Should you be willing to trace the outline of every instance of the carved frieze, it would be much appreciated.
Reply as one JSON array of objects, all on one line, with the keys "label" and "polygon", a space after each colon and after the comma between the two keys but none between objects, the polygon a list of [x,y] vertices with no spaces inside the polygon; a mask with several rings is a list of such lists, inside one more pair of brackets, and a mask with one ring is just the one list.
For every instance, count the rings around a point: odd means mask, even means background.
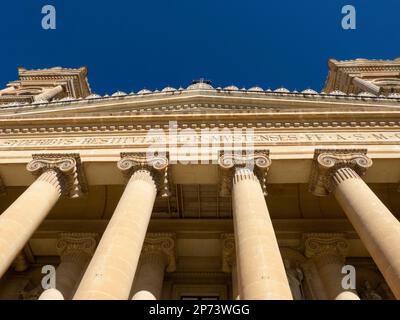
[{"label": "carved frieze", "polygon": [[169,188],[168,171],[169,162],[168,158],[168,154],[162,155],[151,155],[144,153],[121,153],[121,159],[118,163],[118,168],[123,172],[125,176],[129,179],[134,172],[138,170],[146,170],[150,172],[153,178],[156,185],[159,196],[164,197],[168,197],[170,194]]},{"label": "carved frieze", "polygon": [[372,164],[372,160],[367,155],[367,149],[315,149],[309,186],[309,191],[318,196],[327,196],[334,188],[333,177],[337,170],[341,168],[349,168],[355,171],[361,177]]},{"label": "carved frieze", "polygon": [[265,196],[267,195],[266,184],[268,171],[271,164],[271,161],[269,157],[269,150],[247,150],[238,152],[229,150],[230,151],[221,151],[218,162],[219,166],[220,180],[220,196],[224,197],[231,195],[233,179],[233,176],[237,168],[247,168],[254,172],[259,181]]},{"label": "carved frieze", "polygon": [[57,173],[58,181],[56,182],[60,184],[61,193],[66,196],[73,198],[78,197],[86,193],[87,193],[87,186],[85,177],[79,154],[71,153],[72,154],[53,153],[49,154],[33,154],[32,156],[33,160],[27,164],[27,170],[39,178],[44,172],[52,171]]}]

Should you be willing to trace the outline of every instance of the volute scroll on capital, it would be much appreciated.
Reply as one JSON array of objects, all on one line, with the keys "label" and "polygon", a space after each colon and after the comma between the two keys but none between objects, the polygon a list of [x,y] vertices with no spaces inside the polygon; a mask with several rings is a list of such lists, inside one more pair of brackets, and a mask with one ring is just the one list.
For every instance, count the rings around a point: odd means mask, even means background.
[{"label": "volute scroll on capital", "polygon": [[167,264],[166,271],[169,272],[174,272],[176,269],[175,239],[176,240],[175,234],[171,233],[150,233],[146,235],[146,237],[143,246],[141,256],[145,259],[146,255],[155,253],[163,256],[166,260],[166,266]]},{"label": "volute scroll on capital", "polygon": [[313,165],[310,178],[309,189],[310,192],[317,196],[325,196],[334,190],[335,186],[333,178],[337,171],[342,168],[348,168],[357,173],[360,177],[364,175],[367,169],[372,166],[372,160],[367,155],[367,149],[316,149],[314,154]]},{"label": "volute scroll on capital", "polygon": [[271,161],[269,155],[269,150],[247,150],[241,151],[230,150],[226,151],[221,151],[220,156],[218,160],[220,176],[220,196],[224,197],[231,195],[233,179],[236,169],[243,168],[248,169],[253,172],[260,182],[264,196],[267,196],[266,184],[268,171],[271,164]]},{"label": "volute scroll on capital", "polygon": [[62,195],[67,196],[71,198],[75,198],[87,193],[87,184],[79,154],[73,153],[61,154],[63,153],[51,153],[47,154],[33,154],[32,157],[34,159],[27,164],[27,170],[38,177],[47,171],[53,171],[57,173]]},{"label": "volute scroll on capital", "polygon": [[149,171],[153,179],[157,189],[159,196],[164,197],[168,197],[170,194],[168,175],[169,157],[168,152],[163,155],[150,155],[142,152],[130,153],[120,153],[121,158],[118,162],[117,167],[122,171],[126,178],[130,178],[136,171],[140,170],[144,170]]},{"label": "volute scroll on capital", "polygon": [[94,233],[61,233],[58,240],[56,244],[56,249],[59,255],[62,256],[70,254],[83,253],[89,256],[93,256],[97,244],[98,234]]},{"label": "volute scroll on capital", "polygon": [[227,273],[231,272],[235,262],[236,256],[236,252],[235,239],[233,234],[229,233],[223,233],[225,234],[221,234],[222,246],[222,271]]}]

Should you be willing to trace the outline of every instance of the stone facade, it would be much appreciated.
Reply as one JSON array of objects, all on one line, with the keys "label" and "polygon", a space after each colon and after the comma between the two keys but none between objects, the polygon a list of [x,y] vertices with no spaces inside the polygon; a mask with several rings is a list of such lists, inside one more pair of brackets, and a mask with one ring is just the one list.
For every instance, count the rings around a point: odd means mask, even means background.
[{"label": "stone facade", "polygon": [[400,177],[400,59],[390,61],[357,59],[349,61],[329,60],[329,75],[322,93],[309,89],[297,93],[281,87],[273,91],[260,88],[240,89],[234,86],[215,88],[207,80],[196,81],[185,89],[165,88],[160,91],[143,90],[128,94],[119,91],[110,96],[100,96],[90,91],[86,68],[74,69],[19,70],[19,80],[11,82],[0,93],[0,253],[0,299],[42,299],[46,300],[91,299],[238,299],[321,300],[400,299],[400,201],[398,196]]}]

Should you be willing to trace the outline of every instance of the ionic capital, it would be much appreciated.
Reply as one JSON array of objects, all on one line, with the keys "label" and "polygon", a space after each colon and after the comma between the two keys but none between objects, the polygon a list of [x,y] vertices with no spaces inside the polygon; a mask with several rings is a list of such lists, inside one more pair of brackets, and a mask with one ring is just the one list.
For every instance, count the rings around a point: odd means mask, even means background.
[{"label": "ionic capital", "polygon": [[[27,170],[38,177],[42,176],[41,179],[53,184],[59,190],[61,194],[73,198],[78,197],[87,192],[87,188],[86,181],[79,154],[61,154],[53,153],[51,154],[36,154],[32,155],[33,160],[27,164]],[[53,173],[55,174],[42,175],[45,173]]]},{"label": "ionic capital", "polygon": [[[143,246],[141,256],[141,262],[142,264],[149,261],[149,258],[152,262],[159,263],[165,263],[167,272],[171,272],[175,271],[176,267],[175,242],[175,234],[171,233],[150,233],[146,235],[146,237]],[[154,257],[158,258],[155,262]]]},{"label": "ionic capital", "polygon": [[232,272],[232,268],[234,265],[236,261],[235,241],[234,234],[226,233],[225,234],[221,234],[222,246],[222,271],[227,273]]},{"label": "ionic capital", "polygon": [[220,175],[220,196],[229,196],[232,190],[233,178],[236,170],[242,168],[247,169],[246,171],[253,173],[258,179],[262,188],[264,195],[267,195],[266,187],[267,175],[271,162],[269,155],[269,150],[258,150],[250,151],[246,150],[241,152],[233,151],[221,151],[218,162]]},{"label": "ionic capital", "polygon": [[136,171],[141,170],[145,170],[150,172],[156,186],[157,190],[159,196],[164,197],[169,196],[168,165],[169,165],[168,154],[164,155],[157,156],[153,155],[149,155],[145,153],[121,153],[121,158],[118,162],[117,166],[124,174],[129,179]]},{"label": "ionic capital", "polygon": [[60,233],[58,240],[56,244],[56,249],[62,260],[66,259],[73,259],[88,258],[92,256],[96,248],[98,235],[94,233]]},{"label": "ionic capital", "polygon": [[343,260],[348,252],[348,244],[343,234],[333,233],[313,233],[303,235],[305,248],[305,253],[306,257],[311,258],[317,258],[331,256],[337,257]]},{"label": "ionic capital", "polygon": [[[372,160],[367,155],[367,149],[316,149],[314,154],[313,165],[310,178],[309,189],[310,192],[317,196],[326,196],[335,189],[335,182],[339,182],[347,178],[358,178],[358,176],[362,176],[372,164]],[[342,169],[346,170],[336,178],[335,176],[341,168]]]}]

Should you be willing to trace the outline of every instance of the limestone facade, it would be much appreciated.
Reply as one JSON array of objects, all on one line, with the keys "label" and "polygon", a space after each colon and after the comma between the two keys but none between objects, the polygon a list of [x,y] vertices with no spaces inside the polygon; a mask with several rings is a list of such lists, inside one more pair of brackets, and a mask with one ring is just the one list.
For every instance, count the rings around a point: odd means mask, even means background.
[{"label": "limestone facade", "polygon": [[357,59],[349,61],[330,60],[328,77],[322,93],[309,89],[297,93],[281,87],[273,91],[260,88],[240,89],[234,86],[215,88],[206,80],[195,81],[185,89],[167,87],[160,91],[143,90],[129,94],[119,91],[109,96],[101,96],[91,92],[85,68],[73,69],[19,70],[19,80],[11,82],[0,93],[0,299],[78,300],[83,299],[210,299],[321,300],[400,299],[400,186],[400,59],[390,61]]}]

